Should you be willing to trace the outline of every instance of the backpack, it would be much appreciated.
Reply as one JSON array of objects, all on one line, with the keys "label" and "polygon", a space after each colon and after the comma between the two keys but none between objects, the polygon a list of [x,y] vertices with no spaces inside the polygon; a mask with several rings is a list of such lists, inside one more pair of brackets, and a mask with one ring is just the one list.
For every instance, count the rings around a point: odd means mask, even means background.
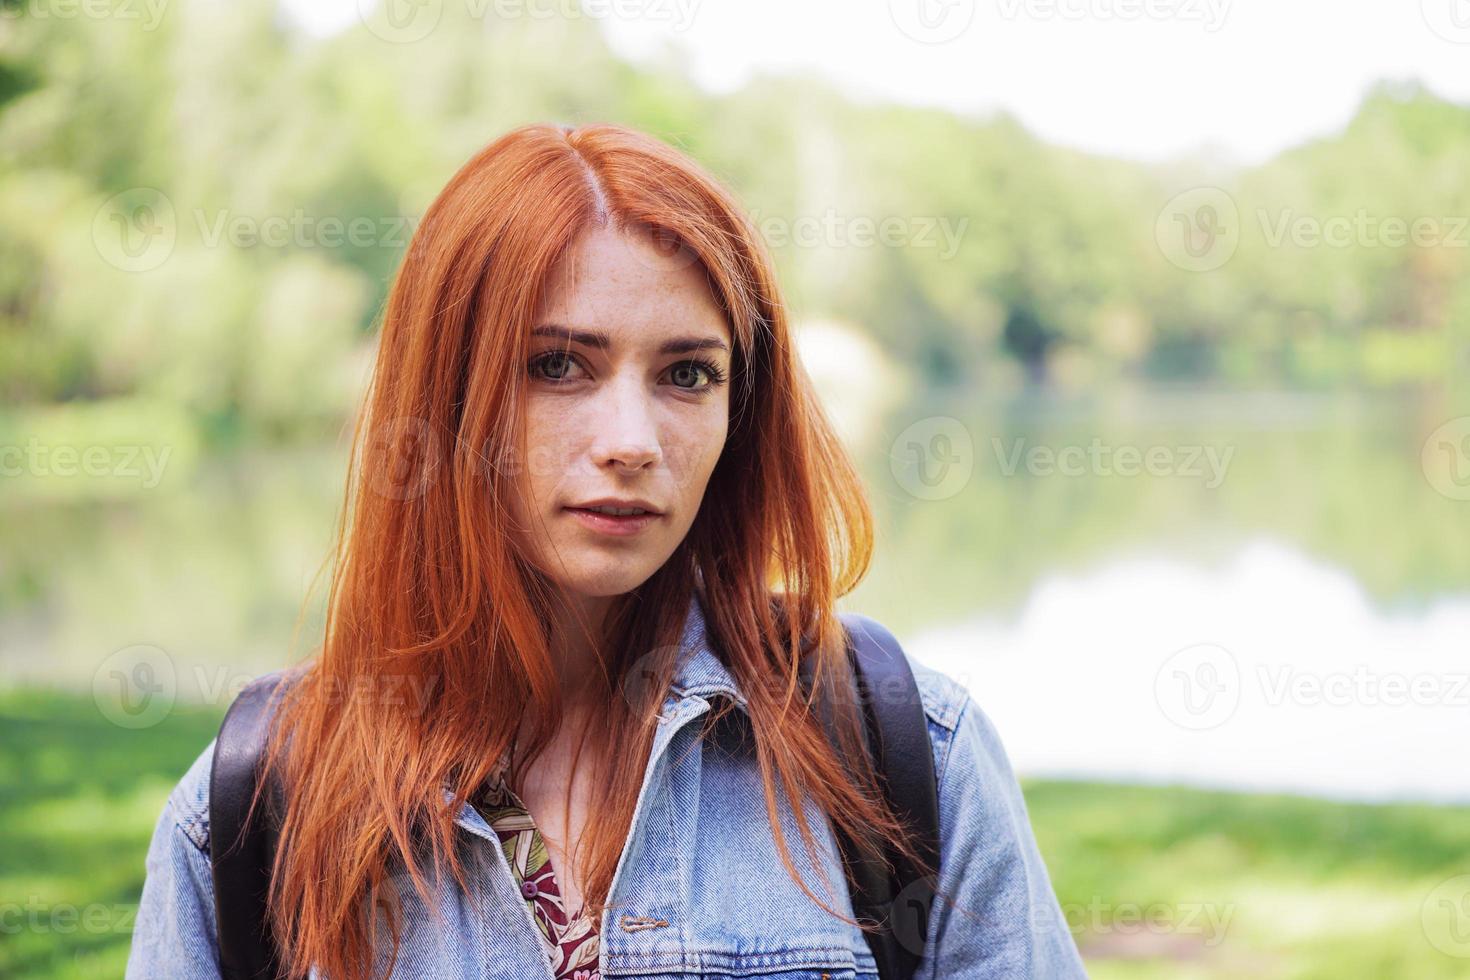
[{"label": "backpack", "polygon": [[[274,786],[265,787],[263,817],[242,828],[255,787],[268,730],[271,702],[285,673],[277,670],[246,685],[225,715],[216,743],[210,782],[210,850],[220,966],[224,980],[285,980],[266,923],[266,901],[271,863],[276,846],[280,799]],[[936,779],[926,717],[910,665],[893,634],[870,617],[845,612],[838,614],[846,632],[853,695],[861,700],[869,743],[891,807],[914,830],[918,852],[937,870],[940,838]],[[837,834],[844,864],[853,876],[852,905],[857,918],[881,924],[880,930],[865,934],[882,980],[910,980],[921,960],[934,893],[934,876],[922,876],[891,847],[886,853],[894,872],[863,858],[845,834]],[[830,716],[824,711],[822,719],[831,737]]]}]

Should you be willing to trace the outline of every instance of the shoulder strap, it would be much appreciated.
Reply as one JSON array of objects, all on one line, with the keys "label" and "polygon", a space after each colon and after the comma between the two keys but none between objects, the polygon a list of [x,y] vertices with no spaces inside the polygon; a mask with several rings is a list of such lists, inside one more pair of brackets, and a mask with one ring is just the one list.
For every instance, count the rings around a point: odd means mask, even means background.
[{"label": "shoulder strap", "polygon": [[277,980],[281,976],[274,943],[266,928],[266,908],[270,869],[276,845],[279,797],[273,784],[251,820],[245,824],[265,750],[271,712],[284,671],[276,671],[256,679],[243,689],[226,713],[215,744],[210,781],[210,852],[221,975],[226,980]]},{"label": "shoulder strap", "polygon": [[[909,826],[919,855],[937,870],[939,864],[940,828],[932,745],[920,694],[906,657],[895,637],[874,619],[855,613],[838,614],[846,630],[859,704],[863,707],[869,742],[890,805]],[[846,835],[839,835],[845,862],[853,874],[852,902],[855,916],[882,924],[880,930],[866,934],[882,980],[909,980],[922,960],[934,890],[933,876],[923,876],[891,846],[886,852],[894,873],[863,857]]]}]

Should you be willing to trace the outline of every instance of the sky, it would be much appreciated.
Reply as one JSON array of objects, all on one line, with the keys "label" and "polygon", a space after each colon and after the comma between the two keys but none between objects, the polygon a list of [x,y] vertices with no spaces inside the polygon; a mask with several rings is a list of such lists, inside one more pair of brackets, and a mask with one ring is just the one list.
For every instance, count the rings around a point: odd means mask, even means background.
[{"label": "sky", "polygon": [[[1224,163],[1254,164],[1300,142],[1341,130],[1374,80],[1418,78],[1440,97],[1470,104],[1470,0],[1063,0],[582,0],[583,15],[596,17],[615,52],[635,62],[658,58],[668,46],[684,50],[696,83],[716,93],[736,89],[758,72],[815,71],[856,100],[937,106],[981,118],[1003,109],[1049,143],[1151,163],[1204,153]],[[456,2],[491,16],[544,15],[577,10],[574,0],[281,0],[295,20],[313,34],[326,35],[355,23],[383,1],[423,9]]]}]

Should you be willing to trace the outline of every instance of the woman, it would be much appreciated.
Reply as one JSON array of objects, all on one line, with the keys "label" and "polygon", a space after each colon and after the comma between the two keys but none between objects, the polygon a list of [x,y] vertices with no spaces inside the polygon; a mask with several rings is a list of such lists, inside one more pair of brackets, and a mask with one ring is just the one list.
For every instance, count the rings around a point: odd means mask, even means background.
[{"label": "woman", "polygon": [[[855,704],[837,699],[840,753],[813,718],[797,666],[809,657],[815,691],[832,698],[846,662],[833,604],[867,571],[872,521],[860,485],[799,364],[768,253],[731,195],[685,154],[625,127],[531,125],[509,132],[468,161],[432,204],[412,240],[387,302],[375,372],[358,430],[323,643],[317,657],[295,673],[275,717],[269,764],[286,790],[269,907],[289,974],[334,977],[544,977],[594,980],[602,975],[874,977],[874,961],[852,913],[833,830],[875,849],[886,841],[914,856],[869,767],[844,768],[861,730]],[[939,781],[942,845],[922,977],[1085,976],[1038,853],[1018,787],[990,722],[954,681],[915,662]],[[208,850],[209,747],[175,790],[156,828],[129,966],[129,977],[218,977]]]}]

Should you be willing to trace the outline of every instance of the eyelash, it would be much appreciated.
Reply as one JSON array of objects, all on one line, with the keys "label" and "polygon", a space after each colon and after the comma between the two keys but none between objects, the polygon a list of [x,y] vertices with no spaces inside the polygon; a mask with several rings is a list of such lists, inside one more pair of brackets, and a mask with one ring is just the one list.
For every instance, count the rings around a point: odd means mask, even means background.
[{"label": "eyelash", "polygon": [[[693,366],[705,372],[709,380],[709,384],[694,388],[675,386],[685,391],[697,391],[716,387],[726,382],[727,378],[723,370],[712,361],[702,357],[694,357],[678,362],[671,366],[671,370],[680,368]],[[566,358],[576,361],[574,356],[564,351],[549,351],[532,359],[528,368],[534,374],[538,367],[552,358]],[[564,379],[550,378],[538,378],[551,384],[561,384]]]}]

